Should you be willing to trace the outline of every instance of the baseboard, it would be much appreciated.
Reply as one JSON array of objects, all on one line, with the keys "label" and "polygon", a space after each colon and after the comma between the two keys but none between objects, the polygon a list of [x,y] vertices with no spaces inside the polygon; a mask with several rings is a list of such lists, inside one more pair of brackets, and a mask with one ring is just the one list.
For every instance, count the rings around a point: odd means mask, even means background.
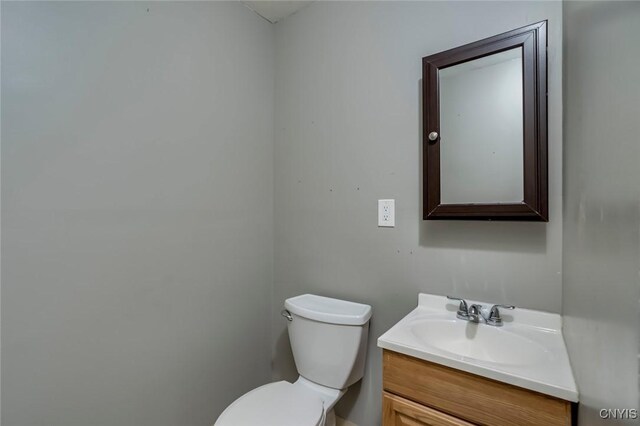
[{"label": "baseboard", "polygon": [[337,416],[336,417],[336,426],[359,426],[354,423],[350,421],[343,419]]}]

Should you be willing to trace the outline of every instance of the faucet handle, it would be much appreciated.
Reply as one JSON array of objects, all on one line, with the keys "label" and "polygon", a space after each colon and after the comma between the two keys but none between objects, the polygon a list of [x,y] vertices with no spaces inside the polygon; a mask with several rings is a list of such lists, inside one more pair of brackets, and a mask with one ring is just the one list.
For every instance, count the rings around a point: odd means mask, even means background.
[{"label": "faucet handle", "polygon": [[451,300],[461,301],[460,302],[457,313],[457,317],[461,319],[468,320],[469,318],[469,309],[467,303],[464,299],[447,295],[446,297]]},{"label": "faucet handle", "polygon": [[512,310],[516,307],[512,305],[497,304],[492,306],[490,310],[489,316],[486,321],[490,325],[498,326],[502,325],[503,321],[500,315],[499,307],[500,308]]}]

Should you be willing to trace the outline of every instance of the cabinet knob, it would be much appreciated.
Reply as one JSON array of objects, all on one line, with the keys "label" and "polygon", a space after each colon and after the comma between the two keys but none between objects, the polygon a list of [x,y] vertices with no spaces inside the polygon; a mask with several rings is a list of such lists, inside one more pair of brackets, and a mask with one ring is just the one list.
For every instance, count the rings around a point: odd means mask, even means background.
[{"label": "cabinet knob", "polygon": [[429,133],[428,138],[430,141],[434,141],[439,137],[438,132],[437,132],[434,131]]}]

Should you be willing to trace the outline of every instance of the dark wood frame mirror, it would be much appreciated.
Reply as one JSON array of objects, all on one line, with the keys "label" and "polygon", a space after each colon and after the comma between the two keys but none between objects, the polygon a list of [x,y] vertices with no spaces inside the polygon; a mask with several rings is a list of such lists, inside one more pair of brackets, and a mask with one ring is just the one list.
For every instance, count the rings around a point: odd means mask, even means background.
[{"label": "dark wood frame mirror", "polygon": [[[428,56],[423,59],[423,219],[428,220],[456,219],[469,220],[495,220],[548,221],[547,118],[547,20],[473,43]],[[439,70],[448,67],[518,47],[522,47],[523,97],[523,199],[521,203],[470,204],[441,204],[440,127]],[[428,135],[437,131],[435,140],[430,140]]]}]

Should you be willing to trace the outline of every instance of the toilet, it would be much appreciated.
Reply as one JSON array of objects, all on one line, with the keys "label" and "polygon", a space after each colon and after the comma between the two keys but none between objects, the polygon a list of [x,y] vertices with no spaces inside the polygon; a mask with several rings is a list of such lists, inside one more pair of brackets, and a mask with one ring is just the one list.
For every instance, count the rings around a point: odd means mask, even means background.
[{"label": "toilet", "polygon": [[372,309],[368,305],[308,294],[287,299],[282,314],[287,320],[288,330],[293,354],[299,377],[295,383],[281,381],[267,384],[250,391],[236,400],[223,411],[214,426],[335,426],[335,415],[333,409],[338,400],[346,393],[348,387],[363,378],[367,344],[368,330]]}]

